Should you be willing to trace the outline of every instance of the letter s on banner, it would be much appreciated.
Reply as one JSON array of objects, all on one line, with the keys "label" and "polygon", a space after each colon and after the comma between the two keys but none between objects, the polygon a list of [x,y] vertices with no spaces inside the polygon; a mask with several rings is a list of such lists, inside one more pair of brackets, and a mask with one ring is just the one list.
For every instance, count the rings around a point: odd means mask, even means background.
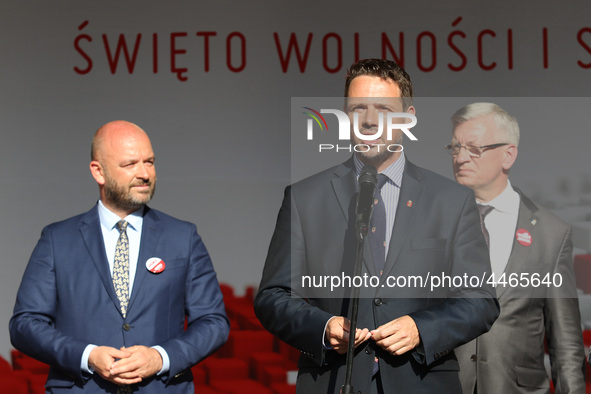
[{"label": "letter s on banner", "polygon": [[[74,71],[79,74],[83,75],[88,73],[92,70],[93,66],[92,60],[85,51],[84,52],[80,46],[80,40],[87,40],[88,42],[92,42],[92,37],[87,34],[80,34],[75,38],[74,43],[74,47],[77,52],[86,60],[87,64],[86,68],[82,69],[76,66],[74,67]],[[89,20],[85,20],[80,26],[79,24],[78,30],[82,30],[89,24]]]}]

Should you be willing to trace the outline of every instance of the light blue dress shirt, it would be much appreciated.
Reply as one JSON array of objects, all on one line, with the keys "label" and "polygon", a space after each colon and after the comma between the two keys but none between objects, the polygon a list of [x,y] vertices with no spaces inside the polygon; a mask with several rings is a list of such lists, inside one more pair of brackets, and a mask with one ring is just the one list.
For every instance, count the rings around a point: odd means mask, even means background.
[{"label": "light blue dress shirt", "polygon": [[[386,213],[386,244],[385,259],[387,256],[396,214],[403,174],[405,166],[405,155],[402,151],[398,159],[388,167],[381,172],[383,174],[387,176],[388,180],[381,189],[381,195],[384,202]],[[357,177],[358,177],[364,165],[362,161],[354,154],[354,160]]]},{"label": "light blue dress shirt", "polygon": [[[143,220],[143,207],[124,218],[129,223],[127,229],[127,234],[129,242],[129,296],[131,297],[136,272],[138,268],[138,261]],[[105,249],[111,275],[113,271],[115,252],[120,233],[115,225],[122,219],[106,207],[99,199],[98,206],[98,212]],[[94,371],[89,368],[88,363],[89,356],[91,352],[97,345],[89,344],[83,353],[81,363],[81,370],[92,374]],[[167,372],[170,366],[170,360],[165,350],[159,346],[153,346],[153,348],[159,352],[163,361],[162,369],[157,373],[160,375]],[[143,269],[140,265],[139,269]]]}]

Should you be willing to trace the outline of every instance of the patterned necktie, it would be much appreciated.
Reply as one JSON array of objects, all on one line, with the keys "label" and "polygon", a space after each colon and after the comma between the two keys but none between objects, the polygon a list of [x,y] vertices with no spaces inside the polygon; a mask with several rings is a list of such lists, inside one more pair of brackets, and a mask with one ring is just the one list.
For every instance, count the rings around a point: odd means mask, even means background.
[{"label": "patterned necktie", "polygon": [[371,220],[371,224],[369,238],[374,264],[377,273],[381,276],[384,268],[386,255],[386,214],[385,205],[381,195],[381,190],[389,178],[383,174],[378,174],[378,183],[374,195],[374,205]]},{"label": "patterned necktie", "polygon": [[481,229],[485,239],[488,248],[490,248],[490,243],[488,230],[486,228],[484,221],[485,217],[494,209],[492,206],[488,205],[477,204],[480,217]]},{"label": "patterned necktie", "polygon": [[115,224],[120,233],[115,252],[114,262],[112,279],[117,296],[120,302],[120,307],[123,317],[126,317],[126,313],[129,300],[129,243],[126,231],[128,224],[124,219]]}]

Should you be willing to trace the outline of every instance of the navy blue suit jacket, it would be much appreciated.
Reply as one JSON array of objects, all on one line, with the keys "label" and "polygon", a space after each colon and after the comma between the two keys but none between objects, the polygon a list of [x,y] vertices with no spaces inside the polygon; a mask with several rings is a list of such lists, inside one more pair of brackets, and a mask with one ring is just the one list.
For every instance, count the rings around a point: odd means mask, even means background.
[{"label": "navy blue suit jacket", "polygon": [[[144,217],[137,269],[126,318],[122,316],[112,282],[101,231],[97,206],[88,212],[48,226],[44,230],[25,271],[10,324],[11,341],[17,349],[51,366],[46,387],[52,393],[69,392],[99,393],[116,392],[116,386],[102,379],[96,374],[90,375],[82,372],[80,368],[82,353],[88,344],[118,348],[137,345],[152,346],[158,345],[165,349],[170,359],[170,368],[168,373],[145,380],[138,385],[141,393],[194,393],[190,368],[220,347],[227,339],[229,327],[218,282],[207,251],[193,224],[185,222],[146,207]],[[157,275],[145,269],[145,261],[152,257],[162,258],[166,265],[165,270]],[[184,331],[185,315],[188,320],[188,329]]]}]

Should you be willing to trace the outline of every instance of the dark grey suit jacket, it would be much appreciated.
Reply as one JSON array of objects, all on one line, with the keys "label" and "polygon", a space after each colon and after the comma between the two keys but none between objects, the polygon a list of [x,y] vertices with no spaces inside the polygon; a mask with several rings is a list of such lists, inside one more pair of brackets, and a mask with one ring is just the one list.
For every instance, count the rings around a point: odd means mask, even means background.
[{"label": "dark grey suit jacket", "polygon": [[[344,382],[345,356],[323,347],[324,328],[329,318],[336,315],[350,316],[349,288],[331,292],[300,287],[302,274],[318,277],[330,275],[352,274],[355,257],[355,235],[354,230],[357,184],[353,159],[299,182],[287,189],[270,247],[259,291],[255,301],[255,310],[264,327],[284,341],[301,350],[297,388],[298,393],[337,393]],[[487,286],[472,288],[468,286],[435,288],[433,292],[419,286],[392,288],[381,282],[384,286],[362,288],[359,312],[359,327],[373,329],[401,316],[411,315],[421,334],[422,352],[416,349],[401,356],[393,356],[384,352],[373,343],[368,342],[357,348],[354,360],[353,387],[368,394],[375,355],[379,356],[382,382],[387,393],[459,393],[458,366],[453,349],[488,330],[499,313],[493,288]],[[490,272],[490,264],[472,191],[440,176],[406,162],[394,227],[382,280],[395,276],[464,275],[481,277],[485,271]],[[365,246],[363,274],[376,275],[369,246]]]},{"label": "dark grey suit jacket", "polygon": [[584,350],[572,258],[571,228],[549,211],[536,205],[518,190],[521,200],[517,225],[517,229],[525,229],[533,236],[531,245],[525,246],[514,240],[512,252],[505,270],[505,278],[525,276],[544,278],[548,273],[551,281],[561,279],[561,287],[543,285],[525,288],[517,282],[496,288],[501,310],[500,315],[489,332],[456,350],[461,369],[460,378],[465,393],[473,393],[475,383],[479,394],[532,393],[549,393],[549,381],[544,365],[544,337],[547,338],[555,393],[585,393],[585,381],[583,372]]}]

